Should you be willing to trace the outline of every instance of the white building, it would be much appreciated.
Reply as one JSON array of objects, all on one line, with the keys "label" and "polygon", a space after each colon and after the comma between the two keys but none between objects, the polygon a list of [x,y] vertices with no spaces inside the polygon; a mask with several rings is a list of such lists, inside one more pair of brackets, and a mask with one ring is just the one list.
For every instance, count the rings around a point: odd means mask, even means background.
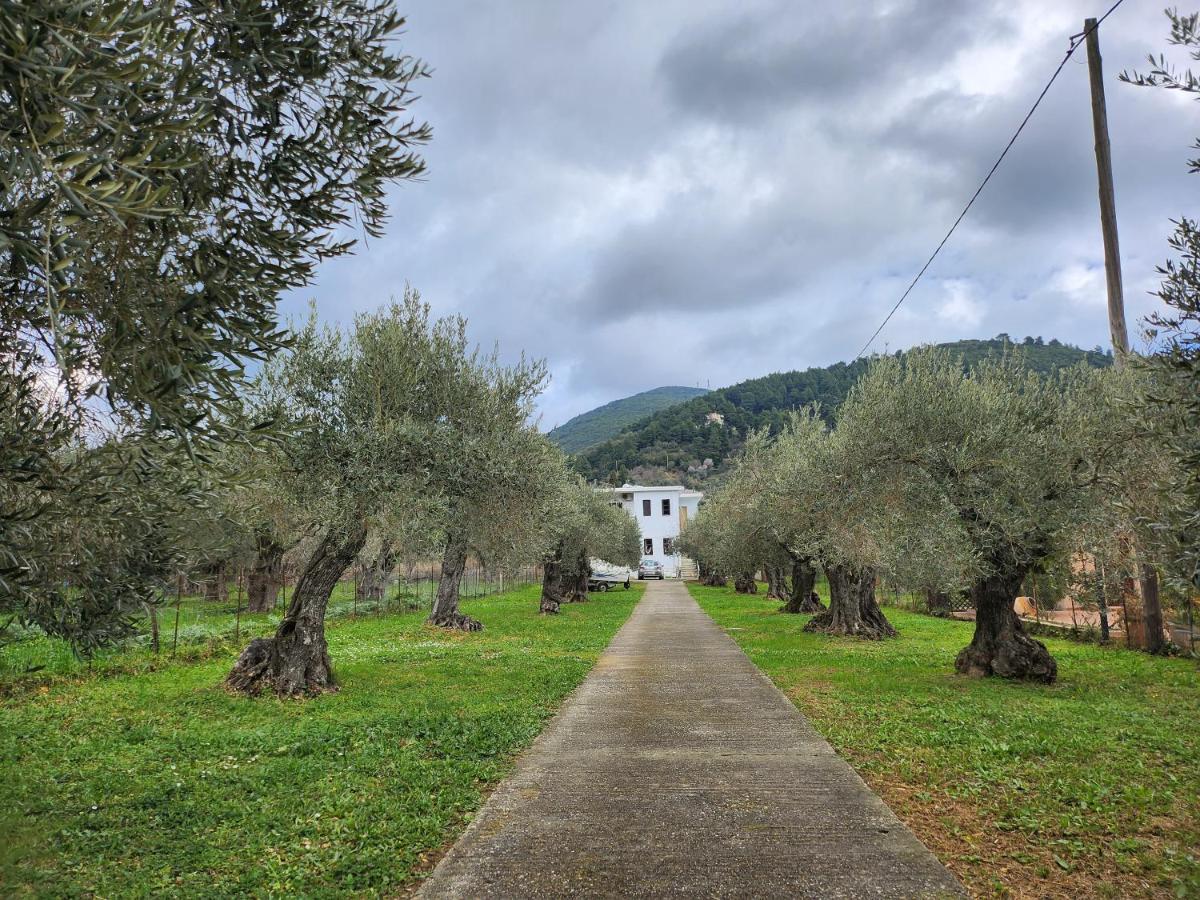
[{"label": "white building", "polygon": [[665,576],[678,577],[682,558],[675,545],[682,529],[697,512],[702,493],[689,490],[681,486],[645,486],[625,484],[618,488],[601,489],[611,494],[613,505],[619,505],[629,513],[638,524],[642,539],[642,558],[654,558],[663,565]]}]

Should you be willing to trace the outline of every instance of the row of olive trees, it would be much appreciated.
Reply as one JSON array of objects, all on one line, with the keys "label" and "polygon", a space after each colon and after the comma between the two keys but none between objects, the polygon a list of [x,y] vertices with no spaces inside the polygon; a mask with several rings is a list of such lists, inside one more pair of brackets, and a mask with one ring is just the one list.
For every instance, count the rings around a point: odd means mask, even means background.
[{"label": "row of olive trees", "polygon": [[[276,634],[250,642],[226,680],[233,689],[253,694],[269,689],[282,696],[327,690],[335,684],[324,631],[325,610],[336,585],[373,539],[370,569],[387,572],[398,554],[441,558],[441,574],[429,617],[432,625],[474,631],[483,625],[459,610],[459,586],[471,554],[501,569],[545,558],[547,597],[557,598],[568,575],[585,586],[590,555],[609,555],[625,562],[636,556],[636,530],[628,516],[601,503],[593,492],[568,473],[565,457],[532,424],[532,403],[547,378],[543,363],[522,360],[508,366],[470,346],[461,317],[431,319],[429,307],[412,290],[379,312],[360,315],[349,330],[321,326],[313,319],[297,333],[295,346],[268,362],[248,401],[255,418],[270,419],[285,438],[231,451],[230,466],[241,473],[258,472],[258,483],[230,493],[231,518],[242,516],[242,543],[251,534],[257,551],[250,572],[266,581],[281,552],[304,535],[312,545]],[[544,597],[541,610],[552,613],[557,607]]]},{"label": "row of olive trees", "polygon": [[921,349],[903,356],[877,358],[838,412],[836,429],[827,429],[813,409],[800,413],[776,439],[756,434],[725,487],[705,505],[684,542],[705,568],[750,579],[755,571],[791,565],[793,574],[787,612],[811,611],[812,573],[819,565],[829,578],[830,606],[808,622],[806,629],[880,639],[897,634],[877,604],[875,589],[879,576],[935,598],[968,591],[977,613],[974,638],[955,660],[958,672],[1053,681],[1057,665],[1043,644],[1026,634],[1012,606],[1028,576],[1049,566],[1066,565],[1080,551],[1110,559],[1113,573],[1129,567],[1130,547],[1140,553],[1138,570],[1145,582],[1172,558],[1157,522],[1170,495],[1155,487],[1175,464],[1148,435],[1144,418],[1129,413],[1155,382],[1146,369],[1071,370],[1046,378],[1024,369],[1016,357],[987,364],[967,373],[959,360],[940,350]]},{"label": "row of olive trees", "polygon": [[459,585],[470,553],[498,566],[546,558],[548,598],[586,583],[589,553],[632,562],[630,528],[567,474],[562,456],[530,425],[532,401],[547,377],[541,363],[506,365],[469,347],[461,319],[433,320],[414,294],[342,331],[310,323],[297,333],[279,327],[277,297],[310,283],[320,261],[350,252],[354,242],[331,237],[352,223],[377,236],[386,222],[388,185],[421,176],[430,129],[406,114],[425,64],[401,52],[396,36],[404,23],[389,0],[302,1],[266,18],[255,9],[161,2],[108,6],[57,0],[4,4],[0,54],[22,64],[0,70],[0,193],[5,211],[0,228],[0,595],[0,638],[34,627],[67,639],[82,653],[135,632],[138,619],[185,571],[219,589],[224,569],[245,569],[251,610],[273,607],[286,553],[304,557],[295,592],[276,634],[245,649],[229,684],[248,693],[316,691],[333,684],[323,621],[331,591],[348,566],[366,554],[369,592],[397,558],[442,558],[442,576],[430,618],[437,625],[471,630],[481,626],[458,610]]}]

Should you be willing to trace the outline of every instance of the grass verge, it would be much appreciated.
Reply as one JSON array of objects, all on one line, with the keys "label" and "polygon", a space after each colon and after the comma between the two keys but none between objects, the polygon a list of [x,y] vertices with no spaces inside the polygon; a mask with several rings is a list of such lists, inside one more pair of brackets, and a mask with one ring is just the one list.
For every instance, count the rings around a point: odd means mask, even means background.
[{"label": "grass verge", "polygon": [[784,692],[895,811],[978,897],[1057,897],[1200,896],[1200,684],[1196,662],[1044,638],[1059,664],[1059,683],[1049,687],[955,676],[953,658],[970,640],[973,625],[889,609],[885,613],[901,633],[896,641],[868,642],[803,633],[808,617],[782,614],[776,601],[690,584],[692,595]]},{"label": "grass verge", "polygon": [[[151,671],[176,658],[194,661],[235,647],[239,649],[251,638],[272,635],[287,610],[287,590],[283,590],[276,608],[266,613],[247,613],[244,596],[215,602],[194,595],[184,596],[178,606],[168,597],[157,611],[160,633],[160,652],[153,653],[150,620],[146,617],[137,622],[137,633],[118,645],[98,650],[89,660],[79,659],[65,641],[45,636],[39,629],[12,629],[19,639],[0,642],[0,696],[43,683],[64,675]],[[355,599],[353,583],[344,581],[336,585],[327,607],[326,622],[356,616],[428,609],[437,582],[425,580],[406,584],[398,591],[391,587],[383,603]],[[499,591],[496,581],[472,584],[468,588],[482,593],[463,593],[464,601]]]},{"label": "grass verge", "polygon": [[486,624],[481,634],[449,633],[424,625],[424,612],[331,621],[328,636],[341,692],[302,702],[242,699],[219,687],[237,651],[231,646],[193,661],[160,659],[151,671],[124,672],[116,658],[101,671],[64,673],[0,701],[0,893],[9,896],[375,895],[400,891],[457,832],[569,692],[582,680],[641,594],[640,590],[595,595],[589,603],[565,605],[557,618],[537,615],[537,587],[464,603],[464,609]]}]

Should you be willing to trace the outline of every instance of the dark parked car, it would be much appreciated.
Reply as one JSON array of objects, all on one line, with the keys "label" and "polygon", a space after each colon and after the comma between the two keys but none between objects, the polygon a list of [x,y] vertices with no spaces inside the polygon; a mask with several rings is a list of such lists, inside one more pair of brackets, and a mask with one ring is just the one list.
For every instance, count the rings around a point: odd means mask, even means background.
[{"label": "dark parked car", "polygon": [[662,580],[664,577],[663,567],[661,563],[651,558],[643,558],[640,563],[638,569],[638,579],[641,580],[655,578]]}]

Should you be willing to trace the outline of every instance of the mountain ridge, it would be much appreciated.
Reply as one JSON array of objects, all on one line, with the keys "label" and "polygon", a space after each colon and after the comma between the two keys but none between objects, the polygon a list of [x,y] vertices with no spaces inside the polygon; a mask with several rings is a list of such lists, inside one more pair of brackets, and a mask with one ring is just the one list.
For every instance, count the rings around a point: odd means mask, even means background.
[{"label": "mountain ridge", "polygon": [[[827,416],[839,405],[868,364],[867,358],[799,371],[777,372],[735,384],[657,411],[627,425],[611,438],[575,453],[573,462],[577,470],[593,481],[619,484],[630,478],[648,483],[659,481],[700,487],[708,477],[722,473],[725,462],[739,450],[749,430],[765,427],[778,432],[792,411],[817,402]],[[935,345],[960,355],[967,369],[986,359],[1014,352],[1023,353],[1030,367],[1044,373],[1082,363],[1099,367],[1111,365],[1112,356],[1099,348],[1084,350],[1057,340],[1028,337],[1018,344],[1003,333],[992,339],[957,341]]]},{"label": "mountain ridge", "polygon": [[613,401],[580,414],[549,431],[546,435],[567,453],[577,453],[591,448],[618,434],[624,427],[666,408],[709,393],[707,389],[694,388],[682,386],[661,386]]}]

